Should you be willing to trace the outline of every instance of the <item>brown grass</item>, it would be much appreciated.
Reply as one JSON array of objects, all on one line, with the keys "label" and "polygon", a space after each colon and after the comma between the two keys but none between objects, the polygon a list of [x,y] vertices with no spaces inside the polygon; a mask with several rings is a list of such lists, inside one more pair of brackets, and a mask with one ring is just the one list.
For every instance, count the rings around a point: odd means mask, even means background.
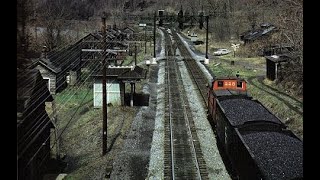
[{"label": "brown grass", "polygon": [[[65,154],[66,156],[65,161],[69,164],[65,170],[68,175],[66,179],[89,179],[93,178],[100,179],[106,172],[107,167],[111,166],[114,160],[120,151],[127,133],[129,130],[138,108],[133,107],[120,107],[118,106],[108,107],[107,124],[108,127],[107,132],[107,145],[109,150],[105,156],[101,157],[102,149],[102,109],[93,109],[92,92],[88,101],[84,104],[80,104],[79,102],[83,97],[74,99],[66,104],[66,108],[61,109],[58,113],[58,126],[61,131],[70,119],[72,114],[75,113],[74,117],[62,136],[60,153]],[[64,102],[59,102],[56,106],[60,106]],[[62,94],[57,94],[57,96],[63,96],[63,92]],[[78,111],[75,110],[80,106]]]}]

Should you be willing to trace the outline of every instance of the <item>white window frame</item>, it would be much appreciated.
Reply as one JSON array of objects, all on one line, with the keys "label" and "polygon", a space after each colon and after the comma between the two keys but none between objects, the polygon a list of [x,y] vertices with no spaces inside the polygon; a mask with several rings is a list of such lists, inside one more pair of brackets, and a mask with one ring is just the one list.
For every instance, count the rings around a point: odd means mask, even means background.
[{"label": "white window frame", "polygon": [[49,92],[51,92],[50,89],[50,78],[49,77],[45,77],[42,79],[48,79],[48,88]]}]

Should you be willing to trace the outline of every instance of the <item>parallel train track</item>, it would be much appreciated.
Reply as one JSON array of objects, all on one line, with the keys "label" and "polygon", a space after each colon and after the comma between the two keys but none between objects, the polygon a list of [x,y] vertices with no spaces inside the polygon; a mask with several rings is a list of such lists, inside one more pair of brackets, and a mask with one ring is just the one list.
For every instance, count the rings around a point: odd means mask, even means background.
[{"label": "parallel train track", "polygon": [[188,104],[188,98],[184,89],[179,69],[176,62],[176,58],[172,54],[172,44],[170,38],[165,31],[167,49],[166,47],[167,55],[166,62],[166,77],[165,81],[166,85],[165,90],[166,94],[165,105],[165,146],[164,175],[165,179],[208,179],[208,174],[202,152],[201,151],[199,140],[197,136],[196,129],[193,122],[191,110]]},{"label": "parallel train track", "polygon": [[207,85],[208,81],[206,77],[202,71],[199,67],[196,61],[197,60],[194,60],[187,49],[181,41],[176,32],[174,32],[173,34],[174,38],[178,41],[176,41],[182,56],[184,57],[184,61],[186,65],[189,72],[193,78],[192,79],[195,84],[196,84],[204,103],[204,107],[206,107],[208,102],[207,96],[208,88],[207,90]]}]

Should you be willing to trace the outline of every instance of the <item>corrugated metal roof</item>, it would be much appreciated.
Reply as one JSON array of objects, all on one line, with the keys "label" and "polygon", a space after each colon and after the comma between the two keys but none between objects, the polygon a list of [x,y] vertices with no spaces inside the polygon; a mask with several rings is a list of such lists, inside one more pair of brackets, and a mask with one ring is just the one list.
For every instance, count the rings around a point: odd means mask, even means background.
[{"label": "corrugated metal roof", "polygon": [[243,40],[254,40],[260,37],[273,31],[276,27],[272,25],[268,23],[266,23],[264,24],[269,24],[267,27],[254,30],[244,31],[246,32],[241,33],[241,36],[243,36]]},{"label": "corrugated metal roof", "polygon": [[273,62],[282,62],[290,60],[297,58],[296,54],[294,53],[287,53],[285,54],[280,54],[268,56],[265,56],[265,58]]}]

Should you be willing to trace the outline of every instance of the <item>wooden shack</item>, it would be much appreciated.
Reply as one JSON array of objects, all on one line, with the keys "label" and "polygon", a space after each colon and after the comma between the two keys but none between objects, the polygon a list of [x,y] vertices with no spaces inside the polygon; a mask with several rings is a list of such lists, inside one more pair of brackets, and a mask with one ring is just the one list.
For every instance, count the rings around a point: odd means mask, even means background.
[{"label": "wooden shack", "polygon": [[133,38],[133,36],[135,32],[132,28],[128,27],[124,27],[126,28],[123,28],[123,31],[126,35],[126,39],[128,40],[132,40]]},{"label": "wooden shack", "polygon": [[[107,55],[106,55],[111,64],[116,65],[121,65],[123,61],[123,60],[127,55],[128,49],[128,45],[124,40],[122,43],[123,37],[123,33],[118,30],[117,31],[113,30],[110,30],[110,32],[108,32],[106,37],[107,41],[106,48],[107,46]],[[86,66],[92,62],[96,62],[97,60],[101,60],[103,51],[103,37],[101,32],[97,32],[90,35],[83,39],[82,43],[81,56],[81,61],[82,67]]]},{"label": "wooden shack", "polygon": [[275,27],[274,25],[267,23],[262,23],[261,25],[260,23],[260,28],[249,30],[244,32],[240,34],[240,39],[246,44],[253,42],[259,39],[263,39],[268,37],[273,33],[277,31],[276,25]]},{"label": "wooden shack", "polygon": [[[138,66],[109,66],[106,71],[107,87],[107,104],[122,105],[122,107],[125,103],[125,83],[130,83],[131,87],[131,105],[133,105],[133,96],[135,92],[135,84],[141,80],[146,78],[147,70],[144,69]],[[97,72],[92,75],[94,78],[93,92],[94,98],[93,96],[94,102],[94,108],[102,108],[102,72]]]},{"label": "wooden shack", "polygon": [[42,77],[48,81],[49,86],[49,90],[51,94],[55,94],[63,90],[67,85],[67,76],[72,73],[74,77],[75,75],[77,80],[81,73],[81,63],[80,59],[81,47],[81,40],[73,44],[68,46],[57,50],[46,53],[39,58],[35,62],[33,66],[40,70]]},{"label": "wooden shack", "polygon": [[285,77],[282,76],[283,72],[286,67],[285,65],[291,60],[295,58],[295,56],[290,54],[279,54],[277,55],[265,56],[266,60],[266,75],[268,79],[273,81],[274,80],[278,79],[280,80]]}]

